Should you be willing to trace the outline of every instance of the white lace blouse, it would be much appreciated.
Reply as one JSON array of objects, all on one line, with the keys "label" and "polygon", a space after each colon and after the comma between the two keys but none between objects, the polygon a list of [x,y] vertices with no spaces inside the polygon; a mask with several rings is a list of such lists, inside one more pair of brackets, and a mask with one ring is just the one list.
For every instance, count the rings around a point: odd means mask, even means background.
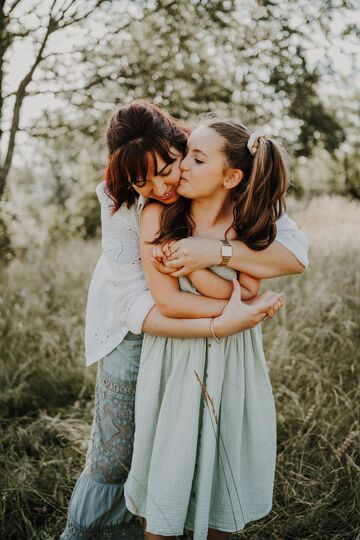
[{"label": "white lace blouse", "polygon": [[[86,365],[90,365],[107,355],[120,344],[129,331],[136,334],[141,333],[143,321],[154,304],[141,267],[139,245],[139,227],[141,211],[146,201],[140,196],[137,202],[129,210],[124,204],[113,215],[111,211],[113,203],[104,190],[106,184],[102,182],[95,188],[101,207],[102,241],[102,253],[97,263],[90,285],[87,302],[85,332],[85,347]],[[308,263],[307,253],[308,247],[306,236],[285,213],[278,221],[276,241],[281,243],[290,250],[305,267]]]}]

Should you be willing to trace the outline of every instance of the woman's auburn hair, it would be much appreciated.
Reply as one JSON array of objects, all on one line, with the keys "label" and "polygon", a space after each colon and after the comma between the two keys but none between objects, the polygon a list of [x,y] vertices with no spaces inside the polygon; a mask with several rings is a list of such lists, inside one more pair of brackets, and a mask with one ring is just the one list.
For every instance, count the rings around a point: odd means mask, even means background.
[{"label": "woman's auburn hair", "polygon": [[[260,136],[255,156],[251,154],[247,146],[250,134],[246,127],[236,121],[220,119],[210,116],[200,121],[200,125],[204,124],[215,131],[225,140],[222,149],[225,160],[225,169],[229,167],[239,169],[243,172],[243,178],[239,184],[229,192],[229,196],[234,205],[233,210],[234,219],[232,226],[237,234],[237,238],[242,241],[250,248],[254,250],[262,250],[268,247],[274,240],[276,236],[276,221],[286,209],[285,196],[289,181],[289,174],[284,151],[273,140]],[[193,235],[195,224],[190,216],[191,200],[181,197],[176,203],[165,208],[161,214],[160,230],[154,241],[155,245],[172,240],[177,240]]]},{"label": "woman's auburn hair", "polygon": [[129,104],[118,106],[112,114],[108,122],[106,133],[108,152],[107,165],[104,172],[104,178],[106,185],[106,191],[113,202],[112,212],[115,213],[124,202],[128,208],[135,203],[139,195],[132,187],[133,184],[146,182],[149,168],[152,162],[154,174],[158,175],[156,153],[168,164],[174,162],[176,158],[171,151],[172,147],[184,155],[190,130],[184,123],[174,118],[164,110],[149,101],[138,99]]}]

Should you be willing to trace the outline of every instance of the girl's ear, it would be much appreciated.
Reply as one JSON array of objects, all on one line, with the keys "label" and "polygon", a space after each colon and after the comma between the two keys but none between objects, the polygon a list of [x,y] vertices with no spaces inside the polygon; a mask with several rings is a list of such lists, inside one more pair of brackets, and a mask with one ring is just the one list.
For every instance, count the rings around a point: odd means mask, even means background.
[{"label": "girl's ear", "polygon": [[229,169],[225,175],[223,182],[223,187],[226,189],[231,189],[237,186],[242,180],[244,175],[243,176],[243,171],[240,169]]}]

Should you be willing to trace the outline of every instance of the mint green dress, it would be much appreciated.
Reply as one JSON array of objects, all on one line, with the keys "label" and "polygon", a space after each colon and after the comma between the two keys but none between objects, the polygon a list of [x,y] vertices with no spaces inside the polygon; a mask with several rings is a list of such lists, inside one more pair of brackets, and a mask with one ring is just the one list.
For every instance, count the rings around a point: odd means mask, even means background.
[{"label": "mint green dress", "polygon": [[[185,528],[194,531],[194,540],[206,540],[208,528],[231,532],[239,531],[249,522],[267,515],[271,509],[276,455],[276,422],[273,395],[263,352],[261,328],[257,327],[223,339],[218,344],[214,339],[196,338],[167,338],[145,335],[143,344],[136,392],[134,449],[131,468],[125,487],[126,505],[131,512],[146,518],[148,532],[166,536],[180,536]],[[212,267],[213,271],[228,279],[232,279],[235,273],[227,267]],[[187,278],[180,278],[181,290],[195,292]]]}]

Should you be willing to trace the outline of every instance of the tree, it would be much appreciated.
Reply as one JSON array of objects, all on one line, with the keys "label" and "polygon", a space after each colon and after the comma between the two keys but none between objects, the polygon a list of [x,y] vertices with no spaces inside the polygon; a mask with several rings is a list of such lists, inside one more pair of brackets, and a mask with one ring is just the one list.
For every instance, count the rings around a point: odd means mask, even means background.
[{"label": "tree", "polygon": [[[326,51],[334,35],[333,19],[357,8],[354,0],[289,0],[284,11],[284,0],[229,0],[225,2],[197,0],[147,0],[114,2],[75,0],[49,3],[47,17],[35,32],[42,39],[34,63],[18,90],[4,97],[20,105],[12,118],[8,150],[0,168],[0,197],[3,192],[13,153],[21,106],[26,96],[51,94],[61,100],[57,110],[45,111],[30,130],[30,135],[44,138],[47,146],[41,150],[55,156],[51,159],[56,170],[56,151],[70,135],[73,142],[70,154],[78,148],[101,146],[100,135],[108,112],[119,102],[127,102],[136,97],[149,97],[176,115],[190,121],[199,113],[209,110],[239,117],[251,128],[270,123],[274,136],[283,138],[295,155],[310,156],[316,146],[321,146],[333,154],[344,139],[344,129],[320,88],[326,76],[330,86],[334,70]],[[23,23],[14,22],[16,10],[25,5],[25,0],[14,1],[7,8],[3,8],[2,60],[15,39],[25,39],[36,30]],[[68,40],[76,38],[75,46],[68,52],[56,51],[53,43],[50,53],[45,51],[51,34],[63,32],[68,28],[77,29]],[[64,204],[68,191],[66,185],[68,175],[66,171],[54,182],[60,190],[59,200]],[[343,39],[350,39],[357,31],[356,26],[347,26]],[[315,62],[311,57],[311,50],[323,49],[323,56]],[[0,65],[1,77],[5,72],[4,63]],[[0,125],[4,124],[0,114]]]},{"label": "tree", "polygon": [[[61,32],[72,26],[82,24],[105,0],[98,0],[51,0],[51,2],[42,2],[41,6],[34,1],[18,0],[9,1],[1,0],[0,5],[0,143],[5,149],[4,156],[0,161],[0,201],[4,192],[6,181],[12,162],[14,153],[16,136],[19,130],[22,106],[27,93],[28,87],[34,77],[35,72],[47,57],[46,52],[50,41],[54,34]],[[28,39],[34,44],[34,59],[27,71],[15,90],[4,95],[4,80],[6,75],[7,61],[17,39]],[[13,103],[9,119],[4,118],[4,104],[11,99]],[[7,120],[10,126],[7,131],[3,127]],[[8,137],[4,146],[4,135]]]},{"label": "tree", "polygon": [[[176,116],[189,119],[204,111],[211,110],[240,117],[252,127],[271,123],[275,136],[283,136],[296,155],[310,155],[314,147],[321,144],[332,154],[344,138],[344,131],[320,90],[324,75],[330,75],[334,68],[325,53],[333,34],[332,18],[357,7],[351,0],[317,0],[311,3],[303,0],[287,1],[285,11],[283,0],[244,0],[220,2],[198,0],[173,2],[159,0],[152,3],[139,2],[142,8],[141,16],[135,17],[132,12],[124,8],[120,17],[113,5],[113,16],[105,22],[101,13],[98,22],[104,26],[104,33],[98,40],[87,40],[86,46],[80,51],[77,66],[66,65],[66,71],[59,62],[52,61],[51,70],[56,73],[65,71],[66,91],[66,107],[51,117],[51,124],[62,130],[67,124],[72,128],[81,129],[84,135],[98,135],[97,126],[104,123],[104,114],[118,102],[126,102],[137,97],[147,97],[166,107]],[[47,133],[48,117],[33,130],[33,134]],[[311,59],[311,51],[323,48],[323,57],[316,62]]]}]

